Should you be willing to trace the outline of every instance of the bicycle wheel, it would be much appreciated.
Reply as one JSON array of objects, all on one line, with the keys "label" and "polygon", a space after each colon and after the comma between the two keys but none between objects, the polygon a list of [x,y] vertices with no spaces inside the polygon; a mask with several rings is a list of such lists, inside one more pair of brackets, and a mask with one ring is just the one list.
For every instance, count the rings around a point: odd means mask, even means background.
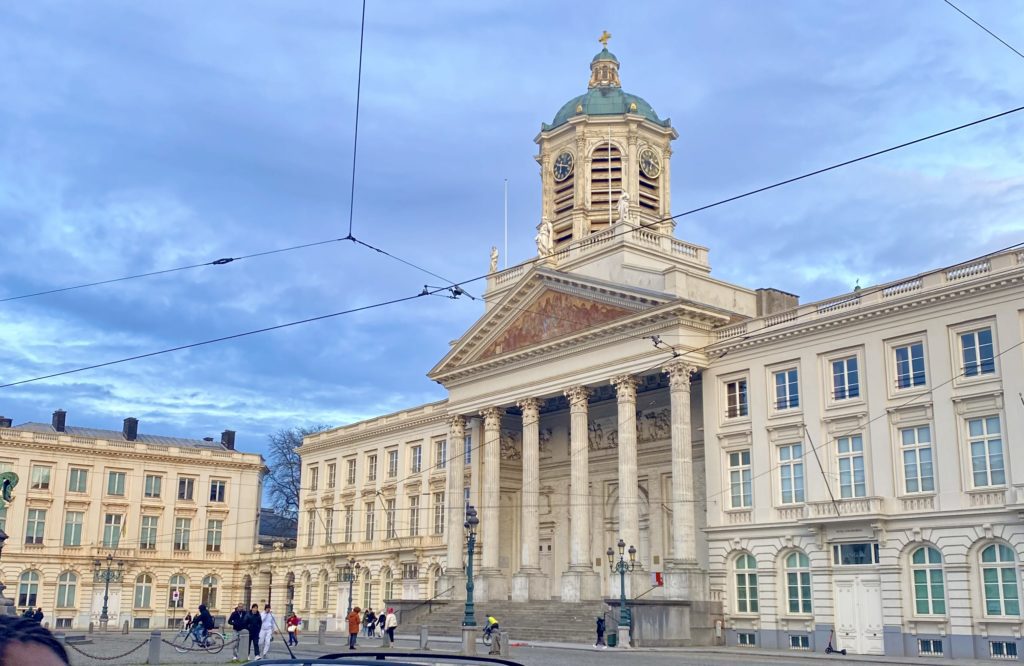
[{"label": "bicycle wheel", "polygon": [[489,632],[484,632],[482,641],[485,646],[490,647],[492,644],[492,634]]},{"label": "bicycle wheel", "polygon": [[212,654],[216,654],[223,650],[225,644],[225,640],[223,635],[217,632],[210,632],[206,640],[206,651]]},{"label": "bicycle wheel", "polygon": [[182,653],[188,652],[191,648],[190,644],[191,640],[190,634],[186,632],[180,632],[172,641],[174,647],[177,652]]}]

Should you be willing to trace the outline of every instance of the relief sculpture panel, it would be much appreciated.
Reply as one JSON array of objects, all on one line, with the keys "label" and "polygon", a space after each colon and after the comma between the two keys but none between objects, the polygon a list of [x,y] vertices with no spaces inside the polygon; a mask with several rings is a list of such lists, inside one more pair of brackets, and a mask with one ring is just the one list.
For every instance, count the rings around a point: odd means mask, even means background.
[{"label": "relief sculpture panel", "polygon": [[[671,410],[667,407],[662,408],[638,411],[636,416],[637,440],[639,444],[671,439]],[[618,448],[618,424],[615,415],[591,420],[589,424],[588,440],[590,451],[596,451]]]}]

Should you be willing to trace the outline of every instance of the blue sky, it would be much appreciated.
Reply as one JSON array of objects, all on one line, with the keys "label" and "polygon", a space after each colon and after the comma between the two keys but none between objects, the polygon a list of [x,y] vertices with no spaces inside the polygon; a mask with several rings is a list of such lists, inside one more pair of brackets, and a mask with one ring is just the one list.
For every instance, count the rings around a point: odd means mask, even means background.
[{"label": "blue sky", "polygon": [[[674,213],[1024,103],[1024,61],[938,0],[877,3],[850,1],[590,2],[586,4],[368,1],[354,235],[456,280],[484,273],[491,244],[502,244],[502,180],[510,181],[510,263],[529,258],[541,200],[533,137],[567,99],[584,92],[600,32],[609,29],[626,91],[643,96],[679,130],[672,167]],[[0,297],[346,235],[360,9],[359,1],[137,2],[31,1],[0,4]],[[773,286],[813,300],[947,264],[1024,240],[1021,114],[680,220],[677,236],[710,247],[714,276],[751,287]],[[125,416],[139,417],[143,432],[200,437],[235,428],[241,449],[263,451],[267,433],[296,425],[349,422],[445,396],[424,374],[482,311],[481,303],[437,297],[218,345],[0,390],[0,413],[19,421],[46,421],[56,407],[69,410],[68,424],[118,429]],[[0,383],[414,294],[434,279],[349,242],[216,267],[0,304]],[[1018,48],[1024,47],[1024,17],[1013,4],[961,0],[960,6]]]}]

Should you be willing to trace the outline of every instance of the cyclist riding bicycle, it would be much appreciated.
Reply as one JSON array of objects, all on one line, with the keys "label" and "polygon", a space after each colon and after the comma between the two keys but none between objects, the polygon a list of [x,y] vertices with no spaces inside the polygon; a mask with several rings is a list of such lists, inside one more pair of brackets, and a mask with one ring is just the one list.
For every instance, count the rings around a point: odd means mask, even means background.
[{"label": "cyclist riding bicycle", "polygon": [[205,605],[200,605],[198,613],[193,620],[193,636],[197,644],[205,647],[206,638],[211,630],[215,629],[215,621]]},{"label": "cyclist riding bicycle", "polygon": [[491,634],[495,632],[499,629],[499,624],[496,618],[492,616],[487,616],[487,623],[485,627],[485,631],[487,634]]}]

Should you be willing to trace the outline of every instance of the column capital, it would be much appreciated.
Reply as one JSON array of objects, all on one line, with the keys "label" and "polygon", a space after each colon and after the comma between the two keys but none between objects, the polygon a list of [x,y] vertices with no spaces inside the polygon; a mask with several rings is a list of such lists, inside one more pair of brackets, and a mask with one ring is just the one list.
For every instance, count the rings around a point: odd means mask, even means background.
[{"label": "column capital", "polygon": [[501,421],[504,411],[501,407],[493,406],[482,409],[480,413],[484,418],[484,427],[488,430],[495,430],[500,428]]},{"label": "column capital", "polygon": [[619,401],[628,400],[636,400],[637,378],[633,375],[627,375],[614,376],[610,382],[615,386],[617,395]]},{"label": "column capital", "polygon": [[688,391],[690,387],[690,381],[691,375],[697,372],[698,368],[692,364],[681,360],[672,363],[664,367],[662,371],[669,375],[670,384],[670,388],[675,389],[684,389]]},{"label": "column capital", "polygon": [[460,430],[464,430],[466,426],[466,418],[461,415],[450,416],[448,420],[449,430],[452,431]]},{"label": "column capital", "polygon": [[587,401],[591,394],[590,388],[580,385],[578,386],[570,387],[564,391],[564,394],[569,400],[571,408],[585,408],[587,404]]},{"label": "column capital", "polygon": [[517,402],[517,406],[522,410],[522,416],[524,421],[528,421],[536,420],[539,416],[540,401],[534,397],[527,397]]}]

